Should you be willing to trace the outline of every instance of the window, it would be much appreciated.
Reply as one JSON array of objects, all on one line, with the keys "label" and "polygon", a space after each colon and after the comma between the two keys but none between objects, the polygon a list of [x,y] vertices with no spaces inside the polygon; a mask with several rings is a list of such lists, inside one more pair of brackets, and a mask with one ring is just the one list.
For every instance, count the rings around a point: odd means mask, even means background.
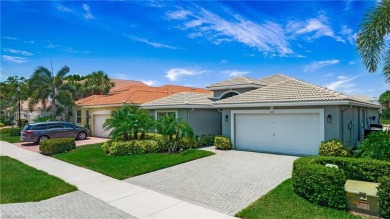
[{"label": "window", "polygon": [[72,128],[73,130],[74,126],[75,125],[68,123],[64,123],[63,126],[64,124],[64,128]]},{"label": "window", "polygon": [[77,110],[76,124],[77,123],[81,123],[81,110]]},{"label": "window", "polygon": [[176,117],[176,112],[174,111],[159,111],[161,112],[156,112],[156,119],[158,120],[162,117],[166,115],[170,115]]},{"label": "window", "polygon": [[31,126],[29,130],[43,130],[47,129],[47,124],[41,124],[39,125]]},{"label": "window", "polygon": [[53,124],[49,124],[47,125],[47,129],[62,128],[63,128],[63,125],[60,123],[51,123]]}]

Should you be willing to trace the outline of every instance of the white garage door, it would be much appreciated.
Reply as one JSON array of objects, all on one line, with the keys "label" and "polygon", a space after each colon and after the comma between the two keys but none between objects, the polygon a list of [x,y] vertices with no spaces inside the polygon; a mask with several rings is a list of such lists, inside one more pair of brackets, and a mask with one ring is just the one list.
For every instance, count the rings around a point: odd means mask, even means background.
[{"label": "white garage door", "polygon": [[93,132],[93,136],[97,137],[101,137],[108,138],[111,131],[111,130],[106,131],[104,130],[103,125],[105,123],[106,119],[110,117],[110,115],[93,115],[94,121]]},{"label": "white garage door", "polygon": [[275,153],[306,155],[318,155],[318,148],[321,141],[320,126],[320,113],[283,113],[277,114],[260,113],[256,114],[235,114],[235,149],[244,150]]}]

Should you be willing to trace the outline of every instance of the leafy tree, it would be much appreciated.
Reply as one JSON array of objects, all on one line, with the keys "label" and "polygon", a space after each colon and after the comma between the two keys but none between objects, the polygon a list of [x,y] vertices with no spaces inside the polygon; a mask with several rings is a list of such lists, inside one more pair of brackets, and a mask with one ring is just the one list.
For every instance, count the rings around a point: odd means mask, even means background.
[{"label": "leafy tree", "polygon": [[11,124],[14,119],[14,114],[18,109],[18,101],[19,95],[16,87],[20,87],[20,97],[21,101],[28,99],[28,92],[26,80],[24,77],[12,76],[13,77],[8,77],[6,81],[0,83],[0,122],[1,122],[7,125],[11,125]]},{"label": "leafy tree", "polygon": [[387,109],[389,109],[390,107],[390,90],[388,90],[386,91],[380,95],[379,100],[380,104]]},{"label": "leafy tree", "polygon": [[108,94],[110,89],[115,85],[115,83],[110,81],[112,80],[104,72],[100,70],[96,72],[93,72],[89,75],[85,76],[86,80],[84,84],[86,91],[87,96],[94,95],[99,95]]},{"label": "leafy tree", "polygon": [[390,0],[382,0],[381,2],[377,3],[377,5],[367,13],[364,19],[362,25],[361,23],[362,28],[358,34],[357,39],[357,48],[364,63],[369,72],[375,72],[381,59],[384,57],[383,64],[383,72],[385,76],[388,83],[390,83],[390,49],[388,45],[386,46],[385,38],[390,32]]},{"label": "leafy tree", "polygon": [[141,139],[145,137],[145,132],[153,127],[154,123],[153,119],[149,118],[147,111],[143,109],[136,105],[125,105],[123,108],[117,109],[111,112],[111,117],[107,119],[103,125],[104,129],[107,130],[113,129],[110,134],[112,138],[122,137],[126,140],[138,139],[138,133],[142,131]]},{"label": "leafy tree", "polygon": [[50,116],[46,116],[42,117],[43,116],[39,116],[33,119],[34,124],[35,123],[41,122],[45,122],[52,121],[52,118]]},{"label": "leafy tree", "polygon": [[49,98],[51,98],[51,105],[49,109],[51,110],[51,115],[52,119],[56,119],[58,105],[57,100],[60,94],[67,89],[66,85],[64,82],[64,78],[69,71],[70,71],[69,67],[65,66],[60,69],[54,77],[52,72],[46,68],[41,66],[36,69],[31,77],[28,81],[29,93],[30,93],[30,97],[29,106],[32,111],[33,106],[39,102],[41,102],[44,107],[46,107],[46,103]]}]

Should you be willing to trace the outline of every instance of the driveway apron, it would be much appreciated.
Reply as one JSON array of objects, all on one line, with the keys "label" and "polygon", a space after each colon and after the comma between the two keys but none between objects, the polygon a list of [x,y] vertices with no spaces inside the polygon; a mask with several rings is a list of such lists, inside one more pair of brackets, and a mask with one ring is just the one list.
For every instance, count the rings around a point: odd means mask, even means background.
[{"label": "driveway apron", "polygon": [[130,178],[125,180],[126,182],[159,192],[188,202],[231,215],[233,215],[266,193],[274,188],[283,181],[291,177],[293,161],[298,157],[290,156],[269,154],[238,151],[220,151],[209,148],[204,149],[216,152],[216,155],[211,156],[186,163],[135,177]]}]

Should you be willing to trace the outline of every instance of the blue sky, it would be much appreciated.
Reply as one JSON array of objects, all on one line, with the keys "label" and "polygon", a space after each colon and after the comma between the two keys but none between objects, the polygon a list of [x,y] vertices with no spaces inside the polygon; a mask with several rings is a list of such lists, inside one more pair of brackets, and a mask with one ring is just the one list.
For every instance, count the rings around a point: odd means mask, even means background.
[{"label": "blue sky", "polygon": [[1,80],[14,75],[29,77],[37,66],[49,67],[51,58],[55,72],[65,65],[69,65],[71,74],[85,75],[93,71],[102,70],[112,78],[140,80],[152,85],[175,84],[202,87],[212,83],[240,75],[256,78],[281,73],[312,83],[349,94],[364,94],[377,97],[389,87],[385,80],[381,71],[371,74],[366,71],[356,51],[355,40],[359,25],[366,11],[375,5],[376,1],[347,1],[208,1],[106,1],[1,1]]}]

